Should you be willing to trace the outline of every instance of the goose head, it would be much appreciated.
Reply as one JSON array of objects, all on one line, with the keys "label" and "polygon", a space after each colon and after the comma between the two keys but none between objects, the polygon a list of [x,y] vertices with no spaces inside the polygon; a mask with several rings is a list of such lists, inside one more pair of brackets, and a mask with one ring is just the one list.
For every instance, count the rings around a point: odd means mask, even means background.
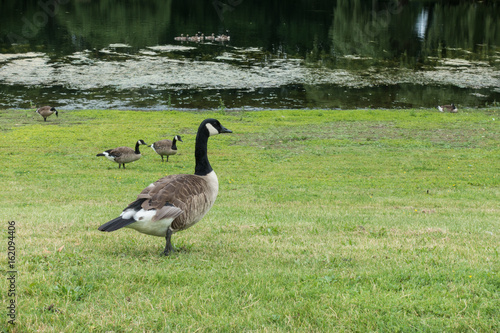
[{"label": "goose head", "polygon": [[228,129],[221,125],[219,121],[215,119],[210,118],[203,121],[200,126],[200,131],[204,126],[208,132],[208,135],[211,136],[220,134],[225,133],[232,133],[232,131]]},{"label": "goose head", "polygon": [[135,154],[140,154],[139,146],[142,145],[149,145],[143,140],[141,139],[137,141],[135,147]]},{"label": "goose head", "polygon": [[182,141],[181,136],[177,135],[173,138],[177,141],[183,142],[183,139]]}]

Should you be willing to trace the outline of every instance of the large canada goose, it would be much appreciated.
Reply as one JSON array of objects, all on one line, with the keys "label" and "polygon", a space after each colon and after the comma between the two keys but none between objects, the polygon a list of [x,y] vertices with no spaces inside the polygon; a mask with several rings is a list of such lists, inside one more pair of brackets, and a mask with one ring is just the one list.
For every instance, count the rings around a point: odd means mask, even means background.
[{"label": "large canada goose", "polygon": [[110,232],[125,227],[131,228],[145,234],[166,238],[166,244],[163,254],[168,255],[174,250],[171,241],[171,237],[173,233],[186,229],[198,222],[210,209],[215,202],[218,192],[218,179],[208,160],[207,153],[207,143],[210,136],[222,133],[233,133],[221,125],[217,119],[206,119],[200,125],[196,136],[195,153],[195,175],[182,174],[166,176],[149,185],[138,195],[136,200],[127,206],[123,211],[120,216],[100,226],[97,230]]},{"label": "large canada goose", "polygon": [[135,146],[135,150],[129,147],[124,146],[112,149],[107,150],[102,153],[97,154],[96,156],[104,156],[110,160],[120,164],[119,165],[119,169],[122,164],[125,170],[125,163],[129,163],[137,160],[141,158],[141,154],[139,150],[139,145],[148,145],[142,140],[138,140]]},{"label": "large canada goose", "polygon": [[36,113],[40,114],[44,119],[45,122],[47,120],[45,119],[55,113],[57,118],[58,116],[58,111],[54,108],[56,107],[45,106],[38,108],[36,111]]},{"label": "large canada goose", "polygon": [[153,143],[151,147],[155,152],[161,156],[162,160],[163,163],[164,160],[164,156],[167,156],[167,162],[170,155],[175,155],[177,152],[177,147],[176,145],[177,141],[183,142],[180,136],[176,135],[173,139],[172,141],[167,139],[158,141]]},{"label": "large canada goose", "polygon": [[437,106],[437,109],[441,112],[445,112],[456,113],[459,111],[453,103],[451,105],[447,105]]}]

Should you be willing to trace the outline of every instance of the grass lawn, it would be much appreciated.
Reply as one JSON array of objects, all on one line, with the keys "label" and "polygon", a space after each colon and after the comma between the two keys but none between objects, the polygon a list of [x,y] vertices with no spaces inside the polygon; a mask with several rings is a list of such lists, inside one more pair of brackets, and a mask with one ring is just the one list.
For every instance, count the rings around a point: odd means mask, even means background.
[{"label": "grass lawn", "polygon": [[[0,331],[13,332],[385,332],[500,332],[499,228],[500,224],[500,109],[462,109],[458,114],[440,113],[435,110],[305,110],[234,112],[151,112],[107,110],[63,111],[45,121],[31,110],[0,110],[2,255],[0,268],[8,278],[8,271],[16,269],[15,297],[7,296],[13,282],[4,277],[0,283],[2,313]],[[234,132],[210,138],[208,145],[209,159],[219,178],[219,196],[212,210],[196,226],[173,235],[172,242],[178,251],[169,257],[160,256],[166,241],[125,228],[109,234],[97,231],[98,226],[119,215],[144,187],[167,174],[194,173],[194,140],[199,123],[212,116]],[[121,145],[133,147],[138,138],[152,142],[179,134],[184,142],[178,143],[179,152],[166,163],[148,147],[141,146],[143,158],[123,168],[95,154]],[[15,221],[15,261],[11,268],[7,258],[9,221]],[[15,301],[15,325],[8,324],[7,307]]]}]

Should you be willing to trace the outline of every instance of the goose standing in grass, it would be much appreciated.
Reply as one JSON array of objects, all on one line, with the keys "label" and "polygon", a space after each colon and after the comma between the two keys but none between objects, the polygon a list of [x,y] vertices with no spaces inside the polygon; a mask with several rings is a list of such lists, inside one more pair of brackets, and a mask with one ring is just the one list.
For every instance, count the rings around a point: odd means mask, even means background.
[{"label": "goose standing in grass", "polygon": [[122,164],[125,170],[125,163],[129,163],[137,160],[141,158],[141,154],[139,150],[139,145],[148,145],[142,140],[138,140],[135,146],[135,150],[129,147],[124,146],[112,149],[107,150],[102,153],[97,154],[96,156],[104,156],[110,160],[120,164],[119,165],[119,169]]},{"label": "goose standing in grass", "polygon": [[36,111],[36,113],[40,114],[44,119],[45,122],[47,120],[45,119],[55,113],[57,118],[58,116],[58,111],[54,108],[56,107],[45,106],[38,108]]},{"label": "goose standing in grass", "polygon": [[167,161],[168,163],[169,156],[174,155],[177,153],[177,147],[176,145],[177,141],[183,142],[180,136],[176,135],[173,139],[172,141],[167,139],[158,141],[153,143],[151,147],[155,152],[161,156],[162,160],[163,163],[164,159],[164,156],[167,156]]},{"label": "goose standing in grass", "polygon": [[171,237],[173,233],[189,228],[200,220],[210,210],[216,199],[218,192],[218,179],[208,160],[207,153],[207,143],[210,136],[222,133],[233,133],[221,125],[217,119],[206,119],[200,124],[197,134],[195,148],[195,174],[180,174],[166,176],[149,185],[138,195],[137,199],[126,207],[120,216],[100,226],[97,230],[110,232],[125,227],[131,228],[142,233],[166,238],[166,244],[163,254],[168,255],[174,250],[171,241]]},{"label": "goose standing in grass", "polygon": [[441,112],[445,112],[456,113],[459,111],[453,103],[451,105],[447,105],[437,106],[437,109]]}]

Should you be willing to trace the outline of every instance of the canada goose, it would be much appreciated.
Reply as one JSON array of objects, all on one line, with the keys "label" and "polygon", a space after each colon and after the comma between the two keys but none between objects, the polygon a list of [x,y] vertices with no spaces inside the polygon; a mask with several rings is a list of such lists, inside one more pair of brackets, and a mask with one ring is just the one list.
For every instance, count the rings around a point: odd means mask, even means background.
[{"label": "canada goose", "polygon": [[135,150],[129,147],[124,146],[112,149],[107,150],[102,153],[97,154],[96,156],[104,156],[110,160],[120,164],[119,165],[119,169],[122,164],[125,170],[125,163],[129,163],[137,160],[141,158],[141,154],[139,150],[139,145],[148,145],[142,140],[138,140],[135,146]]},{"label": "canada goose", "polygon": [[451,105],[447,105],[437,106],[437,109],[441,112],[445,112],[456,113],[459,111],[453,103]]},{"label": "canada goose", "polygon": [[56,107],[45,106],[38,108],[36,111],[36,113],[40,114],[44,119],[45,122],[47,120],[45,119],[55,113],[57,118],[58,116],[58,111],[54,108]]},{"label": "canada goose", "polygon": [[199,32],[194,35],[196,36],[188,37],[188,41],[195,42],[200,42],[204,40],[204,34],[198,35],[200,34]]},{"label": "canada goose", "polygon": [[120,216],[100,226],[97,230],[110,232],[125,227],[131,228],[142,233],[166,238],[166,244],[163,254],[168,255],[174,250],[171,241],[172,233],[186,229],[198,222],[210,209],[215,202],[218,192],[218,179],[208,160],[207,153],[207,143],[210,136],[222,133],[233,133],[221,125],[217,119],[206,119],[199,126],[196,138],[195,151],[195,175],[181,174],[166,176],[149,185],[138,195],[137,199],[126,207]]},{"label": "canada goose", "polygon": [[174,155],[177,153],[177,149],[176,142],[178,141],[183,142],[180,136],[176,135],[173,139],[172,141],[167,139],[158,141],[153,143],[150,147],[158,154],[162,157],[162,162],[164,161],[164,157],[162,156],[167,156],[167,162],[170,155]]},{"label": "canada goose", "polygon": [[227,29],[226,32],[227,34],[218,35],[218,36],[214,38],[214,41],[221,42],[230,41],[229,31]]},{"label": "canada goose", "polygon": [[213,32],[211,35],[207,36],[205,36],[205,40],[213,41],[215,40],[215,36]]},{"label": "canada goose", "polygon": [[178,37],[174,37],[174,40],[179,41],[186,41],[186,36],[185,38],[184,34],[182,34]]}]

